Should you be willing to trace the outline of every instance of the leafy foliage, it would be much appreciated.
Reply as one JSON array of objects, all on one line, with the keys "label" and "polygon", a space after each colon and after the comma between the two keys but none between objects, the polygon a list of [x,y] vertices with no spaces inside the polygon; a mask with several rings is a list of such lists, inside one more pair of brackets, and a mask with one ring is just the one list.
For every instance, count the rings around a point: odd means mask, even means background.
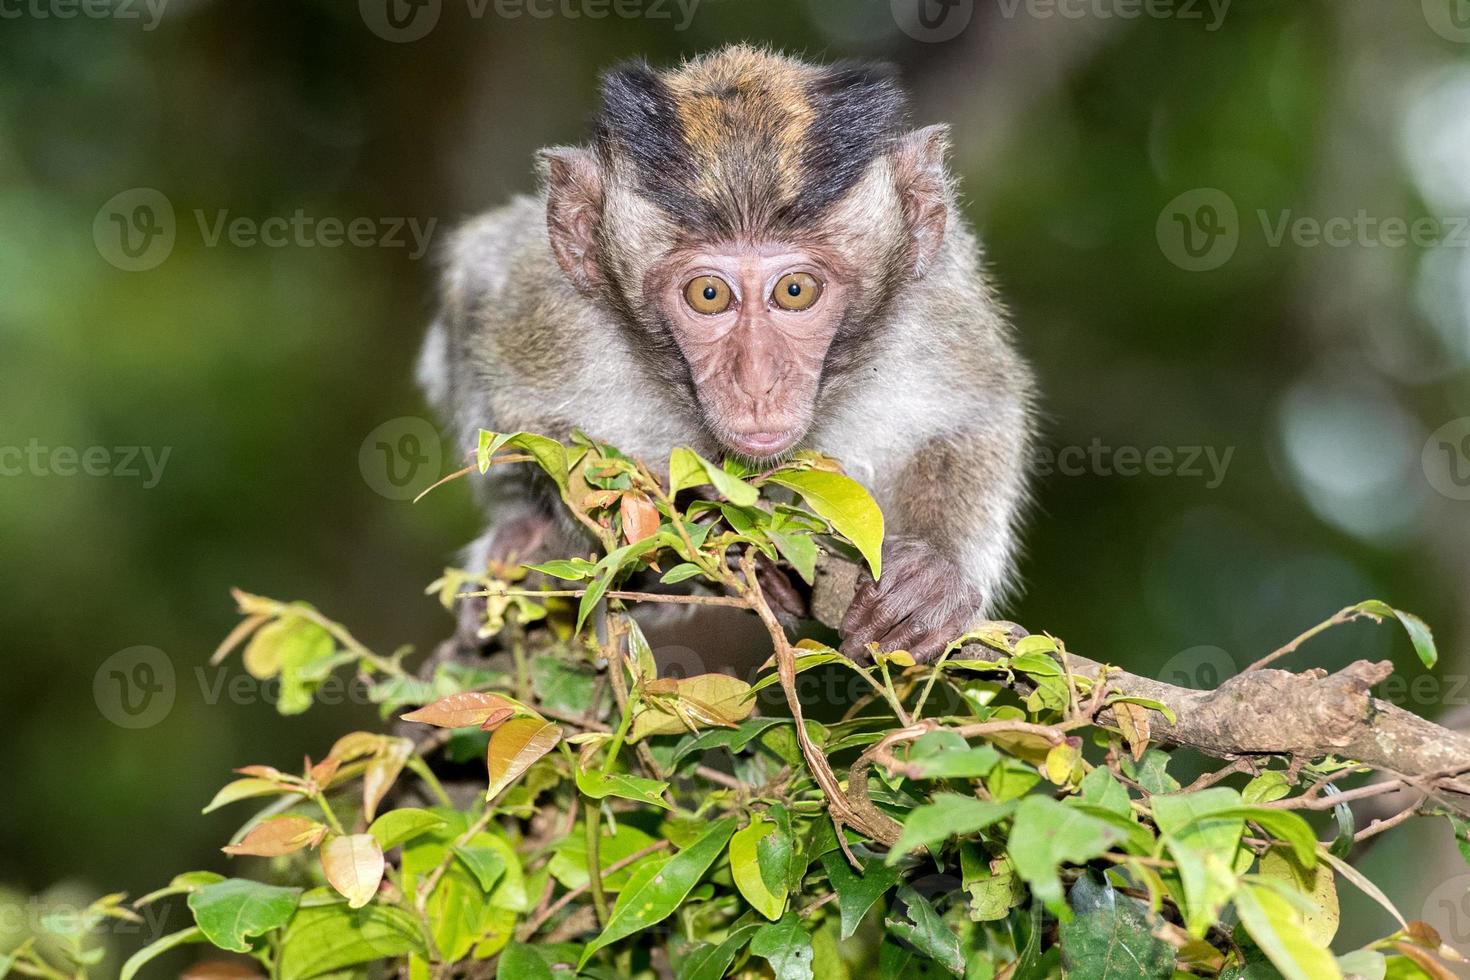
[{"label": "leafy foliage", "polygon": [[[222,850],[272,880],[187,873],[135,905],[183,897],[196,924],[137,953],[124,976],[178,945],[202,942],[249,957],[259,974],[277,978],[494,975],[502,977],[771,976],[784,980],[865,976],[1084,977],[1434,975],[1453,954],[1424,923],[1406,922],[1380,942],[1333,957],[1339,880],[1379,893],[1328,848],[1308,819],[1334,782],[1361,770],[1349,761],[1254,758],[1181,787],[1150,728],[1174,717],[1166,705],[1109,692],[1106,679],[1072,675],[1062,641],[988,626],[957,640],[930,666],[897,650],[859,668],[817,636],[790,644],[755,576],[756,562],[780,563],[810,582],[819,552],[857,558],[879,574],[883,518],[867,494],[831,461],[808,453],[765,472],[676,450],[662,476],[611,448],[580,437],[567,445],[527,433],[483,435],[476,465],[534,464],[600,545],[598,553],[525,566],[449,571],[429,589],[449,607],[464,596],[484,599],[482,634],[499,636],[502,653],[469,665],[443,662],[421,674],[404,668],[406,651],[380,657],[311,606],[236,592],[242,621],[216,655],[240,649],[246,671],[282,682],[281,712],[303,711],[331,671],[349,666],[410,736],[359,731],[346,734],[298,775],[265,764],[244,767],[204,811],[251,802],[258,808]],[[752,683],[722,674],[664,677],[628,605],[664,601],[719,603],[755,611],[772,635],[775,669]],[[857,680],[865,694],[822,720],[800,718],[794,678],[822,670]],[[29,944],[9,954],[8,968],[37,977],[84,975],[86,950]],[[1423,623],[1378,602],[1350,608],[1403,621],[1426,662],[1434,649]],[[477,756],[486,768],[473,793],[449,792],[440,775]],[[765,689],[784,694],[793,717],[753,709]],[[652,578],[695,585],[689,594],[632,590]],[[92,918],[134,916],[115,895],[90,911]]]}]

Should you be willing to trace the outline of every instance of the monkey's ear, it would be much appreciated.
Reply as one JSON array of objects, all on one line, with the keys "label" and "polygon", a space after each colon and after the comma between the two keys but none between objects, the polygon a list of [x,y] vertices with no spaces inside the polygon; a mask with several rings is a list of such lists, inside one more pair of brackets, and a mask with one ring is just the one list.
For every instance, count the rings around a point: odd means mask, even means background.
[{"label": "monkey's ear", "polygon": [[598,235],[603,205],[602,168],[593,152],[580,148],[558,147],[540,151],[538,161],[547,193],[547,224],[550,244],[557,263],[575,287],[585,293],[593,293],[602,283],[598,242]]},{"label": "monkey's ear", "polygon": [[950,143],[949,126],[940,124],[926,127],[903,135],[894,152],[895,173],[905,222],[912,241],[915,276],[923,276],[943,245],[950,203],[950,182],[945,162]]}]

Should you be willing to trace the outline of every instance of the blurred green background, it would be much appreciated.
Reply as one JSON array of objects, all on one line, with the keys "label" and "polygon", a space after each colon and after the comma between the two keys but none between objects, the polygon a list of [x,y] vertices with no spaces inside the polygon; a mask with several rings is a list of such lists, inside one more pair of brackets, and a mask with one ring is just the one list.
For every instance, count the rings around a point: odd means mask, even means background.
[{"label": "blurred green background", "polygon": [[[1047,430],[1016,620],[1063,636],[1074,650],[1177,682],[1208,687],[1347,603],[1373,596],[1418,612],[1436,628],[1443,663],[1427,680],[1400,632],[1358,624],[1311,643],[1293,667],[1390,656],[1401,668],[1390,697],[1435,717],[1470,704],[1466,654],[1470,548],[1470,4],[1462,0],[1198,0],[956,0],[919,21],[913,0],[423,0],[390,22],[384,0],[152,1],[0,0],[0,650],[5,803],[0,808],[0,888],[23,894],[150,890],[181,869],[227,867],[218,850],[239,815],[197,813],[232,767],[257,762],[292,767],[372,712],[351,706],[282,719],[255,685],[232,693],[205,661],[235,620],[229,586],[314,602],[379,650],[432,646],[451,622],[422,590],[476,529],[463,484],[413,506],[401,497],[453,467],[460,449],[437,443],[411,380],[413,355],[432,310],[434,255],[418,256],[411,227],[437,241],[456,222],[531,186],[534,150],[582,138],[601,67],[633,55],[665,62],[733,40],[757,40],[818,57],[871,56],[896,61],[913,93],[915,123],[952,122],[966,202],[1041,383]],[[1470,943],[1469,878],[1441,823],[1378,843],[1363,863],[1407,913],[1437,922],[1451,942]],[[1345,944],[1387,932],[1383,916],[1345,892]],[[139,645],[161,651],[174,680],[138,672]],[[324,219],[359,224],[358,243],[338,243]]]}]

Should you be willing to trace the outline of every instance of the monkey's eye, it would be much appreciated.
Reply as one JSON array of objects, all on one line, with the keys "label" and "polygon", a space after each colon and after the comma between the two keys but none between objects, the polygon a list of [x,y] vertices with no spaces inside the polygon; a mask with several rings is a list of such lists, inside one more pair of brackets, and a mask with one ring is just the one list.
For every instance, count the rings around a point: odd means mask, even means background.
[{"label": "monkey's eye", "polygon": [[818,299],[822,291],[822,285],[815,277],[807,273],[798,272],[785,275],[777,283],[773,292],[773,300],[781,308],[791,311],[802,311],[811,307]]},{"label": "monkey's eye", "polygon": [[686,285],[684,292],[685,299],[690,307],[701,314],[712,315],[722,313],[730,307],[732,299],[731,289],[725,281],[715,276],[701,276],[693,279]]}]

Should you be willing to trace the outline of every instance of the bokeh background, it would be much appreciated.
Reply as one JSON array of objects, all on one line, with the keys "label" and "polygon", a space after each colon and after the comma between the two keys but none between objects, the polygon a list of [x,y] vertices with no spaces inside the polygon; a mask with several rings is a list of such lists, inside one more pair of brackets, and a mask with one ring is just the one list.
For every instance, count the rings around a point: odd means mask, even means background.
[{"label": "bokeh background", "polygon": [[[1375,596],[1420,613],[1435,627],[1444,661],[1426,675],[1399,631],[1359,623],[1315,641],[1293,657],[1297,668],[1389,656],[1401,667],[1389,696],[1432,717],[1466,706],[1470,515],[1470,5],[1464,0],[1158,0],[928,0],[923,19],[912,0],[390,0],[95,0],[0,0],[0,758],[7,773],[0,815],[0,888],[16,896],[145,892],[185,868],[226,868],[218,849],[238,816],[197,812],[236,765],[293,765],[372,712],[351,704],[281,719],[257,685],[230,689],[205,661],[235,620],[229,587],[312,601],[379,650],[434,644],[451,622],[423,590],[476,528],[466,486],[452,486],[413,506],[403,497],[455,466],[461,448],[439,444],[411,378],[415,350],[433,307],[433,245],[460,219],[533,187],[532,152],[582,138],[600,68],[632,55],[665,62],[733,40],[761,41],[820,57],[871,56],[896,61],[913,93],[915,123],[952,122],[967,206],[1040,378],[1047,432],[1016,620],[1063,636],[1074,650],[1173,681],[1208,687],[1347,603]],[[1470,943],[1469,879],[1443,823],[1424,822],[1373,847],[1362,864],[1409,914],[1437,921],[1451,942]],[[1385,917],[1344,887],[1346,944],[1387,932]],[[353,244],[330,221],[358,228]]]}]

